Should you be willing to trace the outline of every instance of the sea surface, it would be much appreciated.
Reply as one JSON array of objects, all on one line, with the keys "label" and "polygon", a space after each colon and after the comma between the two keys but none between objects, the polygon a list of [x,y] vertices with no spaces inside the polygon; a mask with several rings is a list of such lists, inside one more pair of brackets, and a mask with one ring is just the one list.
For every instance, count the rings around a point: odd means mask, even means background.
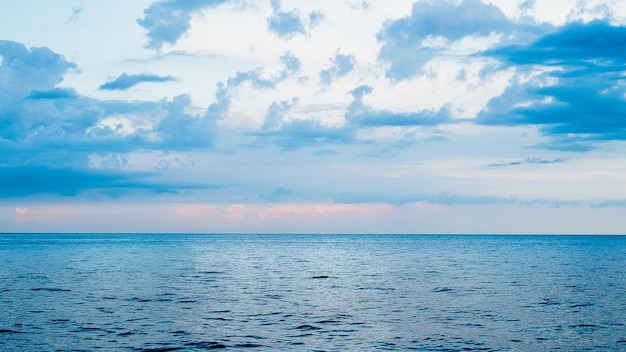
[{"label": "sea surface", "polygon": [[0,234],[0,351],[196,351],[216,349],[234,350],[321,351],[587,351],[626,351],[626,237],[620,236],[295,235],[103,234]]}]

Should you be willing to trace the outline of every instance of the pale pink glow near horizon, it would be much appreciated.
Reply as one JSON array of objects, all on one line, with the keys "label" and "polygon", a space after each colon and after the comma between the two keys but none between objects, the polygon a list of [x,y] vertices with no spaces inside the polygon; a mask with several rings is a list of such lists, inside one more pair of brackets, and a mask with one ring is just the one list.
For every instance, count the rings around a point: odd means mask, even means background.
[{"label": "pale pink glow near horizon", "polygon": [[18,207],[16,208],[15,209],[15,222],[23,222],[28,220],[29,218],[29,212],[28,208],[24,208]]},{"label": "pale pink glow near horizon", "polygon": [[387,215],[394,210],[393,206],[382,203],[363,204],[307,203],[287,203],[283,204],[233,204],[220,206],[212,204],[177,204],[175,214],[177,218],[185,219],[196,218],[223,220],[234,222],[253,221],[251,222],[262,221],[261,222],[299,219],[300,220],[315,220],[331,218],[353,218],[379,216]]}]

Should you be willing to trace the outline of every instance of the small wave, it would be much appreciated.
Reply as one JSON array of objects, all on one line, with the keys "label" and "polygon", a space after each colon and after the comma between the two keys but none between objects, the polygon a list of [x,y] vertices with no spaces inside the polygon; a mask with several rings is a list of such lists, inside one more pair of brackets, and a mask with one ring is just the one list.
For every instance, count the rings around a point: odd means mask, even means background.
[{"label": "small wave", "polygon": [[44,288],[41,287],[37,288],[32,288],[31,291],[40,291],[57,292],[70,292],[72,291],[68,289],[54,288]]},{"label": "small wave", "polygon": [[170,334],[177,335],[189,335],[190,333],[185,331],[179,330],[175,331],[170,332]]},{"label": "small wave", "polygon": [[243,348],[252,348],[265,347],[265,346],[261,344],[249,343],[241,343],[243,344],[238,344],[234,345],[234,347]]},{"label": "small wave", "polygon": [[26,332],[19,331],[8,329],[0,329],[0,333],[15,334],[25,334]]},{"label": "small wave", "polygon": [[105,334],[109,334],[113,333],[113,331],[107,330],[97,327],[80,327],[74,330],[71,330],[71,332],[77,332],[75,333],[86,332],[100,332]]},{"label": "small wave", "polygon": [[596,328],[600,326],[593,324],[573,324],[575,325],[570,325],[571,328],[576,328],[580,327],[585,328]]},{"label": "small wave", "polygon": [[321,328],[319,327],[314,326],[306,324],[296,327],[295,329],[300,330],[308,331],[317,330],[321,330]]},{"label": "small wave", "polygon": [[561,302],[558,301],[551,298],[545,298],[542,302],[538,303],[541,305],[545,305],[549,306],[554,305],[561,305]]},{"label": "small wave", "polygon": [[224,344],[216,341],[211,341],[207,342],[203,341],[204,342],[193,342],[186,344],[186,346],[197,349],[224,349],[228,347]]},{"label": "small wave", "polygon": [[593,303],[583,303],[581,304],[572,304],[569,306],[570,308],[587,307],[593,306]]},{"label": "small wave", "polygon": [[207,318],[206,319],[206,320],[210,320],[223,321],[228,321],[232,320],[232,319],[220,317],[209,317]]},{"label": "small wave", "polygon": [[395,291],[395,288],[387,287],[365,287],[361,286],[356,288],[359,290],[365,290],[382,291]]}]

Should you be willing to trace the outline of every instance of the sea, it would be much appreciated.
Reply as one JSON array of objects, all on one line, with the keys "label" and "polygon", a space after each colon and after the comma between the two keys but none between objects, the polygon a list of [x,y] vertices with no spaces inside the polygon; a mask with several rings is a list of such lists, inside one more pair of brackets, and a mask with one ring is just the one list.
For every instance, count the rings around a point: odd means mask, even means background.
[{"label": "sea", "polygon": [[0,234],[0,351],[200,351],[216,349],[248,351],[626,351],[626,236],[461,235],[199,234]]}]

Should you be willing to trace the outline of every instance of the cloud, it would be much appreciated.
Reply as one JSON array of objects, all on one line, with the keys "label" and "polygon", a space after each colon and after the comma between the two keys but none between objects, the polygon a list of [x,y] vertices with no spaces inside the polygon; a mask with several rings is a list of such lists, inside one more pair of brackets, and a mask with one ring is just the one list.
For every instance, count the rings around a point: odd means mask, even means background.
[{"label": "cloud", "polygon": [[579,65],[583,67],[595,66],[604,67],[614,67],[620,65],[626,54],[626,27],[614,26],[605,21],[595,20],[589,23],[577,22],[570,23],[551,33],[546,34],[528,45],[519,45],[505,46],[487,51],[486,54],[499,58],[510,64],[520,65],[531,64],[554,65]]},{"label": "cloud", "polygon": [[0,71],[0,150],[0,198],[45,194],[56,196],[73,196],[88,193],[109,196],[135,191],[152,193],[171,192],[204,186],[190,185],[180,182],[155,182],[150,180],[160,175],[150,172],[145,173],[122,171],[122,165],[104,168],[91,165],[92,155],[115,154],[156,151],[165,152],[211,148],[216,137],[217,123],[228,109],[230,101],[224,85],[217,86],[215,102],[199,113],[188,95],[157,101],[103,101],[79,95],[74,89],[57,87],[65,75],[75,69],[75,65],[47,48],[28,48],[17,42],[0,41],[0,54],[3,59]]},{"label": "cloud", "polygon": [[84,11],[84,7],[75,7],[74,9],[73,7],[71,14],[66,23],[67,24],[69,24],[78,20]]},{"label": "cloud", "polygon": [[10,198],[44,194],[64,196],[74,196],[86,192],[97,192],[104,195],[113,196],[132,190],[141,190],[153,193],[167,193],[176,192],[183,189],[196,188],[201,187],[187,185],[162,183],[149,181],[151,174],[66,168],[59,168],[42,165],[28,165],[26,166],[6,167],[0,168],[0,198]]},{"label": "cloud", "polygon": [[290,39],[299,34],[304,34],[309,30],[317,25],[324,17],[321,12],[315,11],[309,13],[308,18],[303,18],[298,10],[296,9],[286,12],[281,10],[280,0],[271,0],[271,3],[273,12],[271,16],[267,21],[268,25],[268,30],[283,39]]},{"label": "cloud", "polygon": [[549,199],[543,198],[532,198],[528,199],[517,197],[511,197],[484,195],[476,195],[450,192],[432,193],[407,192],[403,194],[390,195],[382,192],[373,191],[366,194],[336,197],[335,201],[343,203],[363,204],[380,202],[396,206],[403,206],[413,204],[429,204],[430,206],[442,208],[448,206],[474,206],[497,205],[517,205],[529,207],[536,206],[546,206],[556,208],[566,206],[578,207],[581,206],[620,206],[624,205],[620,201],[596,202],[588,202],[577,200]]},{"label": "cloud", "polygon": [[457,5],[449,1],[414,2],[410,16],[386,22],[376,38],[383,44],[379,53],[379,60],[389,64],[387,75],[394,79],[404,79],[412,77],[422,72],[423,66],[434,57],[442,53],[443,48],[435,46],[426,45],[425,41],[429,39],[435,40],[439,37],[445,41],[455,41],[468,36],[488,36],[493,33],[509,32],[514,26],[499,8],[493,5],[486,4],[479,0],[464,0]]},{"label": "cloud", "polygon": [[321,146],[327,144],[342,144],[354,142],[354,131],[348,128],[340,127],[328,126],[322,123],[319,118],[309,117],[311,118],[286,121],[282,121],[279,128],[269,131],[258,133],[257,136],[269,139],[285,150],[292,150],[307,147]]},{"label": "cloud", "polygon": [[210,106],[202,116],[188,114],[184,110],[189,107],[191,103],[191,98],[187,95],[182,95],[175,97],[170,103],[165,99],[162,103],[163,108],[167,111],[167,115],[159,124],[156,130],[162,138],[161,144],[161,148],[166,149],[182,150],[193,148],[204,148],[212,146],[215,139],[217,128],[217,121],[223,117],[223,113],[227,110],[230,102],[220,89],[217,96],[218,101]]},{"label": "cloud", "polygon": [[67,61],[63,56],[53,52],[47,48],[26,48],[23,44],[11,41],[1,40],[0,45],[0,56],[2,60],[0,67],[0,140],[18,140],[34,132],[40,125],[49,123],[50,116],[45,111],[55,108],[39,100],[54,98],[69,98],[75,93],[69,89],[54,87],[61,82],[65,74],[76,69],[75,65]]},{"label": "cloud", "polygon": [[176,79],[171,76],[160,76],[152,74],[128,74],[124,72],[119,77],[100,86],[99,89],[104,90],[125,90],[143,82],[166,82],[173,81]]},{"label": "cloud", "polygon": [[72,88],[53,88],[45,91],[33,90],[25,99],[32,99],[36,100],[41,99],[72,99],[77,98],[77,92]]},{"label": "cloud", "polygon": [[282,187],[279,187],[274,189],[271,193],[267,194],[261,194],[259,195],[259,199],[270,202],[276,202],[281,200],[291,195],[293,193],[290,189]]},{"label": "cloud", "polygon": [[139,25],[146,29],[149,40],[145,47],[158,50],[166,43],[173,44],[190,28],[190,21],[193,14],[208,7],[215,7],[227,2],[229,0],[163,0],[152,3],[148,8],[144,10],[144,17],[136,21]]},{"label": "cloud", "polygon": [[279,59],[284,67],[281,71],[274,75],[266,75],[261,68],[248,71],[239,71],[227,79],[225,84],[226,92],[230,93],[230,91],[241,86],[246,82],[250,84],[253,88],[262,90],[267,89],[274,89],[276,85],[296,74],[300,71],[301,64],[300,59],[287,50]]},{"label": "cloud", "polygon": [[355,132],[348,128],[341,126],[327,126],[318,118],[314,116],[309,116],[304,119],[285,119],[285,115],[289,113],[299,102],[298,96],[290,100],[286,100],[278,102],[273,102],[267,110],[261,132],[254,134],[258,137],[261,137],[272,141],[284,149],[290,150],[313,146],[319,146],[328,143],[348,143],[353,141]]},{"label": "cloud", "polygon": [[282,62],[285,67],[284,71],[281,75],[281,78],[284,79],[290,76],[299,72],[301,68],[301,62],[299,58],[291,52],[287,51],[280,57],[280,61]]},{"label": "cloud", "polygon": [[45,47],[28,49],[22,44],[17,42],[5,40],[0,40],[0,57],[2,57],[2,65],[0,65],[0,109],[9,105],[11,100],[24,97],[34,90],[47,90],[61,82],[65,74],[70,71],[76,69],[76,65],[68,61],[62,56]]},{"label": "cloud", "polygon": [[356,59],[354,55],[342,55],[338,51],[331,60],[332,64],[329,68],[323,70],[319,72],[320,82],[324,85],[328,85],[334,80],[345,76],[352,71],[355,67],[356,63]]},{"label": "cloud", "polygon": [[362,98],[373,91],[372,87],[367,85],[363,85],[354,89],[351,93],[354,99],[349,106],[345,116],[347,121],[353,125],[359,127],[401,126],[433,126],[451,121],[447,107],[445,107],[437,111],[429,110],[414,112],[394,112],[386,110],[375,110],[365,104]]},{"label": "cloud", "polygon": [[493,163],[487,165],[487,167],[499,167],[516,166],[532,164],[551,164],[562,163],[566,161],[560,158],[548,160],[548,159],[530,157],[523,160],[518,160],[505,162]]},{"label": "cloud", "polygon": [[264,119],[264,122],[262,126],[262,130],[266,131],[279,129],[283,123],[284,119],[284,114],[295,105],[297,104],[299,98],[295,97],[290,101],[273,102],[268,109]]},{"label": "cloud", "polygon": [[323,145],[329,143],[347,143],[353,140],[352,131],[346,129],[341,127],[335,127],[324,125],[318,118],[313,118],[298,120],[292,120],[284,124],[280,131],[279,144],[284,148],[289,149],[293,149],[306,146],[317,145]]},{"label": "cloud", "polygon": [[525,125],[537,125],[544,135],[551,137],[552,142],[542,146],[557,149],[585,151],[591,149],[596,142],[608,140],[626,140],[626,89],[623,63],[626,59],[626,27],[611,25],[605,22],[596,20],[588,23],[571,23],[541,37],[529,44],[506,46],[487,51],[483,54],[499,59],[507,66],[515,65],[521,74],[528,74],[540,67],[544,67],[544,71],[528,79],[514,81],[504,94],[490,102],[477,121],[487,124]]},{"label": "cloud", "polygon": [[593,203],[590,205],[595,208],[615,207],[619,207],[621,208],[626,207],[626,199],[610,199],[612,200],[607,200],[599,202]]}]

